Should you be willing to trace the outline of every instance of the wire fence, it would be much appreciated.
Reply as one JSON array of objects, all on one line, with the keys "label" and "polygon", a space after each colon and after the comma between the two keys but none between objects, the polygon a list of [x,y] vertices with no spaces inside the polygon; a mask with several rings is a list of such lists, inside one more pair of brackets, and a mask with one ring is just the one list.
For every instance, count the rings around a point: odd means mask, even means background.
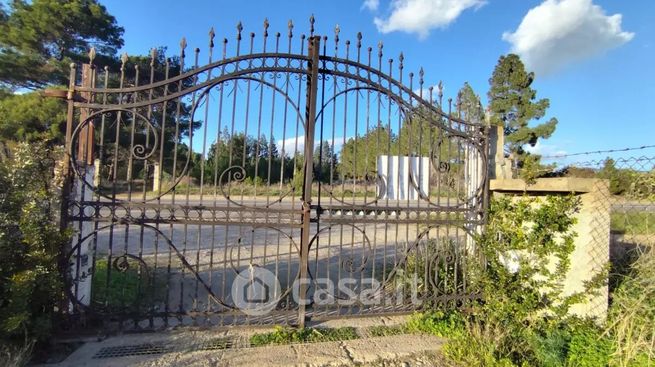
[{"label": "wire fence", "polygon": [[[565,177],[596,178],[601,179],[600,183],[606,186],[602,196],[597,198],[599,210],[609,210],[610,215],[609,228],[610,235],[609,258],[611,266],[610,289],[610,295],[617,285],[622,275],[629,272],[631,264],[639,255],[652,249],[655,245],[655,156],[640,156],[636,157],[621,157],[615,158],[609,157],[599,160],[570,163],[550,175]],[[606,225],[597,224],[595,231],[607,231]],[[604,259],[606,254],[600,253],[593,258]],[[601,247],[597,251],[603,251]]]}]

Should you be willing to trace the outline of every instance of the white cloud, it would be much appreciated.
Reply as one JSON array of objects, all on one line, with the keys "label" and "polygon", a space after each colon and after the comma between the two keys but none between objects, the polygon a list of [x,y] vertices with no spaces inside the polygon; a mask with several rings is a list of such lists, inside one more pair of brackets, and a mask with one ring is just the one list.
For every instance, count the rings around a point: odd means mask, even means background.
[{"label": "white cloud", "polygon": [[549,144],[545,144],[538,140],[535,146],[525,145],[525,150],[533,154],[536,154],[544,156],[557,156],[566,155],[567,151],[558,147],[557,145]]},{"label": "white cloud", "polygon": [[547,0],[539,5],[529,10],[518,27],[513,33],[507,32],[503,34],[502,38],[511,44],[511,50],[522,58],[528,69],[540,74],[547,74],[557,70],[570,63],[583,60],[628,42],[634,37],[634,33],[622,31],[621,27],[622,15],[616,14],[608,16],[600,6],[592,4],[592,0]]},{"label": "white cloud", "polygon": [[[429,87],[425,87],[422,89],[418,88],[412,91],[417,95],[422,96],[423,99],[427,101],[430,99],[430,89]],[[438,101],[439,97],[438,95],[439,93],[439,84],[436,84],[432,86],[432,102],[437,101]],[[445,86],[442,85],[442,93],[445,89]]]},{"label": "white cloud", "polygon": [[416,33],[422,39],[426,38],[431,30],[437,28],[444,28],[454,21],[464,11],[470,8],[478,8],[487,2],[484,0],[392,0],[390,5],[391,9],[391,13],[387,19],[375,17],[374,22],[379,32],[386,33],[397,31],[401,31],[409,33]]},{"label": "white cloud", "polygon": [[365,0],[363,4],[362,5],[362,9],[367,9],[371,11],[375,11],[378,9],[379,5],[379,0]]}]

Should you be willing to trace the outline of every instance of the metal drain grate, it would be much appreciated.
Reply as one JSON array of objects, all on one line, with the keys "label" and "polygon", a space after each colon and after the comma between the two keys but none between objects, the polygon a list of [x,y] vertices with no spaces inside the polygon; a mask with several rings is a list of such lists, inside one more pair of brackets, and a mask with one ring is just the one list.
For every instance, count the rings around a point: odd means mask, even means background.
[{"label": "metal drain grate", "polygon": [[233,338],[218,338],[209,340],[200,344],[197,349],[200,350],[214,350],[231,349],[236,347],[237,341]]},{"label": "metal drain grate", "polygon": [[133,345],[110,347],[103,348],[95,354],[92,358],[95,359],[112,358],[130,356],[151,355],[167,353],[174,350],[168,346],[157,344],[140,344],[138,345]]}]

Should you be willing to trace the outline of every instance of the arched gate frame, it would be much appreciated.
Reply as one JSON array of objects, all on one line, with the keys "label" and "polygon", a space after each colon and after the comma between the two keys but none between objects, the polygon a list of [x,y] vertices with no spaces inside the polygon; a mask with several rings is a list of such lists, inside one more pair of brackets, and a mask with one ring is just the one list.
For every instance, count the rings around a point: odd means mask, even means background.
[{"label": "arched gate frame", "polygon": [[[425,88],[423,72],[405,73],[403,58],[383,60],[383,45],[363,49],[359,33],[355,42],[340,42],[338,26],[332,40],[314,34],[313,17],[309,35],[294,36],[291,21],[286,35],[269,35],[266,21],[261,38],[243,35],[240,23],[234,44],[226,39],[216,48],[212,29],[206,65],[200,66],[200,49],[194,49],[191,67],[184,38],[178,56],[167,58],[154,49],[149,59],[122,57],[119,71],[95,67],[95,50],[81,72],[71,64],[71,81],[67,97],[69,109],[66,139],[70,187],[64,193],[65,224],[77,230],[66,256],[70,313],[116,322],[123,327],[154,328],[171,326],[280,323],[304,325],[306,320],[341,316],[409,312],[430,305],[457,306],[478,295],[467,285],[467,270],[472,261],[480,261],[472,237],[484,223],[487,198],[487,128],[461,100],[443,102],[441,86]],[[266,269],[280,282],[266,292],[266,299],[248,300],[268,305],[264,313],[257,307],[244,309],[232,287],[233,281]]]}]

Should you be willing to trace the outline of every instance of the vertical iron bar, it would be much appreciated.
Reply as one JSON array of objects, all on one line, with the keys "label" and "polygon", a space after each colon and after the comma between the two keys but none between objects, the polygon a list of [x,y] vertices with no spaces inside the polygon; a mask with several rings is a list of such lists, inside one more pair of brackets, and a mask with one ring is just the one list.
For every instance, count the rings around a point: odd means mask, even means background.
[{"label": "vertical iron bar", "polygon": [[305,122],[305,141],[304,148],[305,152],[302,200],[303,210],[301,236],[300,267],[300,285],[298,319],[298,324],[300,328],[304,328],[306,311],[305,306],[305,299],[307,291],[307,287],[309,244],[309,230],[311,211],[310,207],[311,203],[313,174],[313,157],[314,137],[316,106],[318,87],[318,75],[320,48],[320,36],[313,36],[308,39],[308,53],[310,60],[308,61],[307,96]]}]

